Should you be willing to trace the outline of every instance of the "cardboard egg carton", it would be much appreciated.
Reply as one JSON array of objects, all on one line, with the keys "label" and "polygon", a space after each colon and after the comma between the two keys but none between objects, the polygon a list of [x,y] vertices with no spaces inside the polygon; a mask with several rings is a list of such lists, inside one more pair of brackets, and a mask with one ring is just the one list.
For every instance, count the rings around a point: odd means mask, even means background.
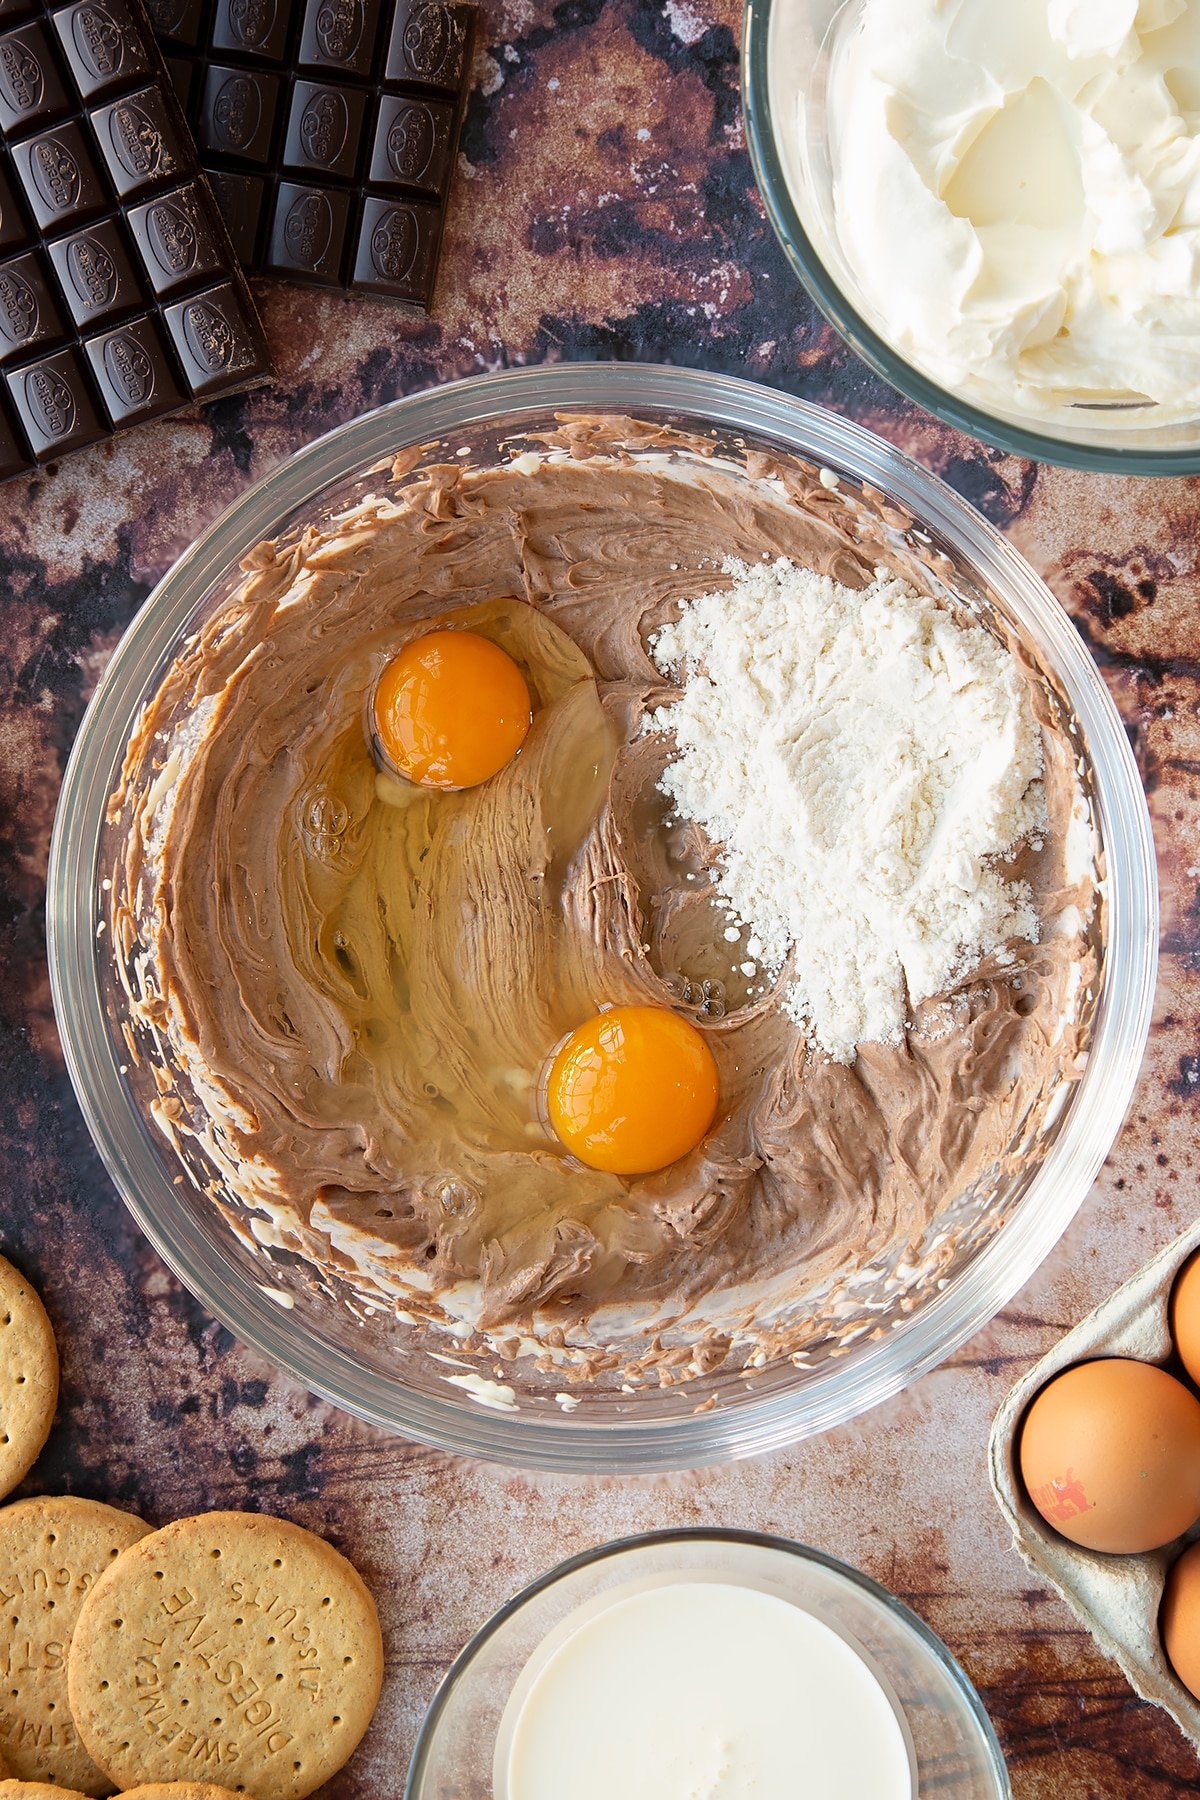
[{"label": "cardboard egg carton", "polygon": [[1028,1566],[1062,1595],[1141,1697],[1164,1708],[1189,1738],[1200,1748],[1200,1703],[1176,1679],[1159,1641],[1158,1618],[1166,1574],[1187,1541],[1200,1535],[1200,1528],[1158,1551],[1137,1555],[1103,1554],[1074,1546],[1045,1523],[1027,1497],[1016,1460],[1017,1435],[1024,1412],[1037,1393],[1056,1375],[1074,1364],[1105,1356],[1123,1356],[1165,1365],[1174,1354],[1168,1319],[1169,1298],[1177,1274],[1200,1242],[1200,1221],[1146,1265],[1064,1337],[1009,1393],[997,1415],[991,1431],[989,1463],[993,1491],[1013,1534],[1015,1545]]}]

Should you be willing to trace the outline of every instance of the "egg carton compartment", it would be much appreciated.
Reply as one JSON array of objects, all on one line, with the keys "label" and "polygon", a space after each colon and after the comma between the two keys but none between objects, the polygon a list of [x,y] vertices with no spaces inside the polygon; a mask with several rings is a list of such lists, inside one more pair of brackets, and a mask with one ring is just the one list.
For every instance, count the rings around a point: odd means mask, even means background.
[{"label": "egg carton compartment", "polygon": [[1167,1572],[1187,1544],[1200,1536],[1200,1522],[1173,1543],[1147,1554],[1106,1554],[1076,1547],[1046,1524],[1027,1497],[1017,1461],[1018,1434],[1027,1407],[1046,1383],[1071,1366],[1099,1357],[1122,1356],[1164,1366],[1187,1382],[1175,1354],[1167,1310],[1177,1274],[1200,1244],[1199,1220],[1062,1338],[1010,1391],[996,1415],[990,1436],[989,1469],[994,1494],[1012,1532],[1015,1546],[1028,1566],[1063,1597],[1142,1698],[1163,1708],[1200,1750],[1200,1703],[1178,1681],[1161,1646],[1158,1619]]}]

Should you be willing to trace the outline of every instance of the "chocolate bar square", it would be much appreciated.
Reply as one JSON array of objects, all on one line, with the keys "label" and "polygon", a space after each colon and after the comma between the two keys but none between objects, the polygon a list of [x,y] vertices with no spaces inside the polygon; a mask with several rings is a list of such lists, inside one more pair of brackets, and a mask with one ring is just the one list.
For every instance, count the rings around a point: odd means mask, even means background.
[{"label": "chocolate bar square", "polygon": [[381,0],[305,0],[298,59],[299,68],[334,71],[350,76],[368,77],[372,71],[382,9]]},{"label": "chocolate bar square", "polygon": [[365,94],[345,85],[298,81],[292,89],[290,114],[284,148],[283,167],[290,172],[331,175],[353,182],[358,165],[367,102]]},{"label": "chocolate bar square", "polygon": [[195,47],[202,42],[205,29],[208,0],[145,0],[150,19],[157,32],[186,46]]},{"label": "chocolate bar square", "polygon": [[315,283],[342,286],[342,268],[350,224],[351,196],[343,190],[282,183],[277,192],[272,233],[266,256],[266,269],[273,273],[301,275]]},{"label": "chocolate bar square", "polygon": [[361,223],[352,275],[354,287],[420,306],[430,290],[438,252],[442,223],[441,211],[435,206],[418,202],[397,203],[372,197],[367,200]]},{"label": "chocolate bar square", "polygon": [[462,86],[470,33],[466,8],[440,0],[396,0],[385,67],[385,78],[391,82],[403,82],[453,97]]},{"label": "chocolate bar square", "polygon": [[211,65],[207,72],[197,142],[202,149],[243,162],[265,165],[270,159],[281,86],[279,76],[266,71]]},{"label": "chocolate bar square", "polygon": [[144,304],[144,296],[119,219],[103,219],[49,245],[49,250],[60,290],[73,323],[80,328],[90,327]]},{"label": "chocolate bar square", "polygon": [[96,110],[90,116],[114,192],[126,199],[178,179],[190,172],[191,158],[182,129],[159,88],[148,87]]},{"label": "chocolate bar square", "polygon": [[48,123],[66,114],[69,110],[66,87],[61,76],[49,33],[42,22],[33,22],[23,27],[0,34],[0,128],[7,132],[35,123]]},{"label": "chocolate bar square", "polygon": [[155,71],[153,53],[125,0],[104,0],[103,6],[86,0],[54,15],[53,22],[80,97],[86,100],[94,100],[130,82],[150,80]]},{"label": "chocolate bar square", "polygon": [[115,426],[127,425],[177,410],[184,402],[173,360],[156,319],[144,314],[86,342],[85,350],[109,417]]},{"label": "chocolate bar square", "polygon": [[232,380],[253,373],[258,365],[258,323],[245,293],[234,283],[226,283],[168,308],[165,315],[166,327],[193,394],[201,396],[228,389]]},{"label": "chocolate bar square", "polygon": [[43,231],[65,229],[107,209],[108,194],[101,180],[92,151],[79,124],[71,120],[43,134],[12,144],[13,164],[20,178],[25,199],[38,227]]},{"label": "chocolate bar square", "polygon": [[27,354],[37,348],[48,349],[62,343],[67,334],[53,288],[37,254],[30,253],[0,265],[0,363]]},{"label": "chocolate bar square", "polygon": [[203,278],[215,279],[223,272],[222,235],[210,199],[194,181],[131,210],[127,218],[142,264],[156,295],[168,296]]},{"label": "chocolate bar square", "polygon": [[292,0],[217,0],[212,25],[211,41],[214,49],[238,52],[250,57],[260,56],[270,62],[278,62],[285,53]]},{"label": "chocolate bar square", "polygon": [[98,413],[84,365],[76,348],[70,347],[32,365],[7,372],[5,378],[25,436],[37,462],[52,460],[103,438],[109,432]]},{"label": "chocolate bar square", "polygon": [[409,95],[387,95],[380,106],[368,175],[372,184],[385,186],[394,182],[420,190],[435,199],[447,193],[450,183],[452,148],[455,137],[455,116],[452,106]]}]

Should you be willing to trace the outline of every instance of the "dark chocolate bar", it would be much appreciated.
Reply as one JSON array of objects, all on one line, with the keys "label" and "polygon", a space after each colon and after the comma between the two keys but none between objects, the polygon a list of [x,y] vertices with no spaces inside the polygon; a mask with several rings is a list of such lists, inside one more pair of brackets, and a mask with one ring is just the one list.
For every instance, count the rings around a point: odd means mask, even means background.
[{"label": "dark chocolate bar", "polygon": [[140,0],[0,0],[0,481],[146,420],[269,378],[271,359],[225,224],[203,179],[185,121]]},{"label": "dark chocolate bar", "polygon": [[419,311],[430,306],[469,80],[475,8],[440,0],[151,0],[149,6],[207,171],[243,265],[253,273],[334,288],[385,295]]}]

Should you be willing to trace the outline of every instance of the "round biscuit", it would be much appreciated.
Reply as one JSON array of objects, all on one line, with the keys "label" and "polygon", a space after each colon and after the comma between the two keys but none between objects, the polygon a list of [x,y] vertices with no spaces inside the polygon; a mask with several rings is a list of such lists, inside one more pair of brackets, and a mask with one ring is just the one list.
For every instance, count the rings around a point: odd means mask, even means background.
[{"label": "round biscuit", "polygon": [[12,1775],[26,1782],[43,1782],[98,1795],[108,1792],[111,1784],[82,1747],[71,1719],[67,1688],[68,1646],[84,1599],[98,1576],[128,1546],[151,1530],[141,1518],[97,1502],[73,1497],[46,1497],[17,1502],[0,1510],[0,1634],[9,1648],[0,1685],[0,1746]]},{"label": "round biscuit", "polygon": [[47,1439],[57,1406],[59,1375],[57,1348],[51,1324],[39,1297],[20,1273],[0,1257],[0,1497],[10,1492],[28,1472]]},{"label": "round biscuit", "polygon": [[302,1800],[346,1763],[372,1718],[382,1682],[383,1648],[375,1605],[357,1570],[327,1542],[290,1522],[259,1514],[217,1512],[174,1522],[125,1551],[96,1583],[85,1604],[71,1646],[68,1694],[77,1729],[90,1754],[120,1787],[168,1782],[184,1776],[209,1778],[262,1800]]},{"label": "round biscuit", "polygon": [[246,1800],[245,1794],[234,1792],[226,1788],[203,1782],[180,1781],[176,1782],[155,1782],[128,1789],[120,1796],[118,1800]]},{"label": "round biscuit", "polygon": [[0,1784],[0,1800],[87,1800],[87,1797],[74,1790],[38,1781],[27,1782],[15,1779],[1,1779]]}]

